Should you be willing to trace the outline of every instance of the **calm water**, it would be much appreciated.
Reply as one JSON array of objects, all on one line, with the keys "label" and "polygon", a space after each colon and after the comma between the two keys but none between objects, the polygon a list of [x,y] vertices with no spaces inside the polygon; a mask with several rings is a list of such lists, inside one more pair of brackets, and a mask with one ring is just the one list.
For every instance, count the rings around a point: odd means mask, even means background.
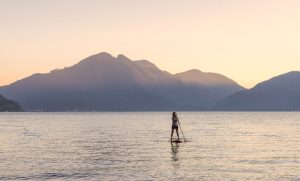
[{"label": "calm water", "polygon": [[170,135],[171,113],[150,113],[145,113],[0,113],[0,180],[121,180],[248,180],[300,180],[300,113],[178,113],[184,133],[190,142],[172,145],[168,142]]}]

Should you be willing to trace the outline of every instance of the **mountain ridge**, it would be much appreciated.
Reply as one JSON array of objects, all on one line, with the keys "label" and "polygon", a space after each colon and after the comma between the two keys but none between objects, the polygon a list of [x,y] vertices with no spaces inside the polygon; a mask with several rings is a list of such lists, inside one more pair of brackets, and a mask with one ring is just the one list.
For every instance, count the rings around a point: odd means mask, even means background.
[{"label": "mountain ridge", "polygon": [[[232,90],[227,91],[228,87],[220,85],[219,87],[209,86],[205,86],[199,83],[191,83],[165,71],[160,70],[156,65],[146,60],[133,61],[121,54],[116,57],[104,52],[88,57],[71,66],[64,69],[57,69],[44,74],[35,74],[15,82],[9,85],[0,87],[0,92],[8,97],[19,101],[23,107],[27,110],[63,111],[78,110],[102,111],[111,110],[122,110],[120,111],[132,110],[206,110],[217,102],[236,91],[245,89],[234,82],[231,82],[231,86]],[[229,81],[224,75],[224,80]],[[181,77],[185,74],[181,72]]]},{"label": "mountain ridge", "polygon": [[300,71],[290,71],[290,72],[273,77],[269,79],[258,84],[252,88],[248,90],[241,91],[233,94],[218,103],[214,108],[214,110],[237,111],[300,111],[300,84],[299,86],[300,78]]},{"label": "mountain ridge", "polygon": [[11,100],[6,99],[4,96],[0,95],[0,112],[19,112],[23,111],[22,107],[16,102]]}]

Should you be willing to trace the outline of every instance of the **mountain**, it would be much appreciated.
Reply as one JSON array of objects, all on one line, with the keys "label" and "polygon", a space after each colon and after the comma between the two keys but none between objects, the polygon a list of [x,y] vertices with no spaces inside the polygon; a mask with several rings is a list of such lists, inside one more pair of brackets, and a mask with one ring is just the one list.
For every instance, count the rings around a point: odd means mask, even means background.
[{"label": "mountain", "polygon": [[[184,78],[189,73],[183,73],[176,75],[161,70],[156,66],[148,61],[144,60],[133,61],[123,55],[115,57],[107,53],[100,53],[89,57],[70,67],[63,69],[59,69],[43,74],[36,74],[18,81],[7,86],[0,87],[0,93],[8,97],[19,101],[25,110],[64,111],[152,111],[187,110],[205,110],[227,96],[239,90],[243,89],[234,82],[223,77],[222,82],[227,82],[218,86],[217,80],[213,85],[207,85],[191,82]],[[197,78],[201,79],[203,75],[210,77],[206,74],[196,74]],[[209,78],[204,79],[209,80]]]},{"label": "mountain", "polygon": [[300,111],[300,72],[294,71],[281,75],[277,76],[261,83],[260,83],[251,89],[238,92],[226,98],[216,105],[214,109],[216,110],[235,111]]},{"label": "mountain", "polygon": [[182,73],[175,74],[175,77],[180,80],[186,83],[188,83],[192,85],[196,85],[204,87],[213,88],[220,96],[224,96],[221,94],[231,94],[232,92],[236,92],[245,89],[239,85],[234,81],[223,75],[215,73],[209,73],[211,72],[206,73],[196,69],[193,69]]},{"label": "mountain", "polygon": [[1,95],[0,96],[0,112],[18,112],[22,111],[22,107],[16,102],[11,100],[8,100]]}]

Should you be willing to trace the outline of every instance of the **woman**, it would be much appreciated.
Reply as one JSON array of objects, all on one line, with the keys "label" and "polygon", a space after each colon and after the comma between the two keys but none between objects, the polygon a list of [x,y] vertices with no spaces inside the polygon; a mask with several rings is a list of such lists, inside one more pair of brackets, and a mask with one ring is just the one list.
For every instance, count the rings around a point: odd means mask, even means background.
[{"label": "woman", "polygon": [[180,125],[179,120],[177,116],[176,112],[173,112],[172,115],[172,127],[171,138],[171,142],[172,140],[174,129],[176,130],[178,141],[179,139],[178,129],[178,125],[179,123]]}]

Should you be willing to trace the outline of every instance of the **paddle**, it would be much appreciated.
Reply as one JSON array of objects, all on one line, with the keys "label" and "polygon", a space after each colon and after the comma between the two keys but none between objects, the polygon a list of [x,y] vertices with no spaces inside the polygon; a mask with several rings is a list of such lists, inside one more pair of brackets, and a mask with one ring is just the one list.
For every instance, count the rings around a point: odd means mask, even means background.
[{"label": "paddle", "polygon": [[178,121],[179,127],[183,136],[184,141],[187,142],[187,140],[186,140],[181,127],[179,121],[178,119]]}]

